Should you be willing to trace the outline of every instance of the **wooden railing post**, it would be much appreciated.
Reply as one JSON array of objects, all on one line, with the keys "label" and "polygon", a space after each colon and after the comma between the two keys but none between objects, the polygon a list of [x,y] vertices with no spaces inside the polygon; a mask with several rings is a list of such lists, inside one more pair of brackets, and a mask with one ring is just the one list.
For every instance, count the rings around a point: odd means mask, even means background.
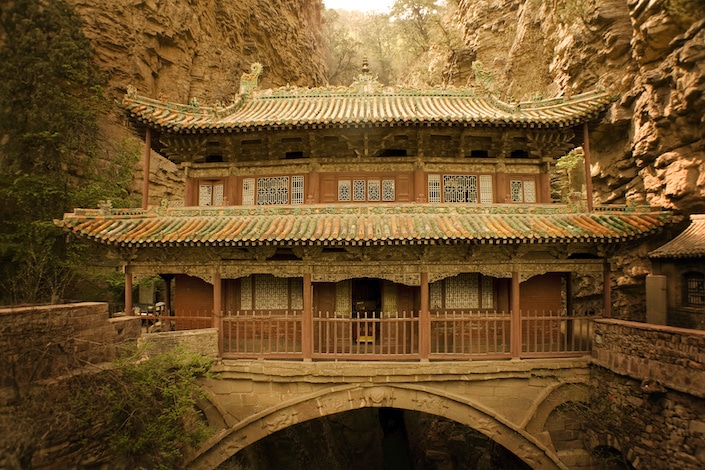
[{"label": "wooden railing post", "polygon": [[303,276],[303,302],[302,325],[302,350],[304,361],[311,361],[313,354],[313,321],[312,282],[310,273],[305,273]]},{"label": "wooden railing post", "polygon": [[431,347],[431,326],[429,306],[429,289],[428,272],[421,272],[420,289],[420,299],[419,322],[419,353],[422,361],[428,361],[429,359]]},{"label": "wooden railing post", "polygon": [[520,273],[517,271],[513,271],[512,274],[511,290],[510,305],[511,314],[510,343],[510,350],[512,358],[519,358],[521,354],[522,340],[522,326],[521,317],[520,294]]},{"label": "wooden railing post", "polygon": [[125,306],[125,315],[133,315],[133,299],[132,295],[133,285],[133,277],[132,273],[127,270],[127,267],[125,267],[125,290],[124,294]]}]

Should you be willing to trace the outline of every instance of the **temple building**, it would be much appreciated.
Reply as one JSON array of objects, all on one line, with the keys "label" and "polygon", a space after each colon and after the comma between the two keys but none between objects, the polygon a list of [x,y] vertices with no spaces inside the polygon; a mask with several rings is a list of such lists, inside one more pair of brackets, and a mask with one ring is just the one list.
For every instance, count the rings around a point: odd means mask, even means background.
[{"label": "temple building", "polygon": [[[132,308],[131,287],[135,276],[161,275],[169,285],[168,306],[175,319],[204,318],[219,329],[223,357],[378,358],[447,359],[476,357],[529,357],[542,354],[584,353],[585,313],[610,314],[610,256],[631,243],[661,231],[671,214],[650,208],[592,207],[589,184],[587,206],[551,202],[550,172],[557,159],[582,144],[589,162],[588,124],[599,120],[611,101],[606,93],[598,91],[562,98],[508,104],[479,89],[449,87],[417,89],[383,86],[366,71],[349,87],[257,89],[261,65],[242,77],[240,91],[229,105],[175,104],[140,96],[131,88],[121,103],[132,126],[146,141],[146,165],[151,149],[184,166],[185,199],[147,208],[147,184],[142,209],[120,209],[107,204],[98,209],[77,209],[58,223],[73,234],[114,248],[122,258],[126,275],[126,310]],[[590,305],[576,305],[572,290],[575,276],[591,276],[602,281],[604,297]]]}]

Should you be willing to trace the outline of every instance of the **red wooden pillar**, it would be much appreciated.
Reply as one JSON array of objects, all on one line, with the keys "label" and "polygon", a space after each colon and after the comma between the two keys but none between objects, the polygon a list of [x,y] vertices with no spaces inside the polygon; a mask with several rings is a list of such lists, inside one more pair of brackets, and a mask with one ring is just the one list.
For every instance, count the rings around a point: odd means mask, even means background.
[{"label": "red wooden pillar", "polygon": [[583,126],[583,138],[584,142],[583,145],[585,168],[586,187],[587,197],[587,204],[588,212],[593,212],[593,191],[591,173],[591,159],[589,137],[588,125],[586,121]]},{"label": "red wooden pillar", "polygon": [[125,315],[133,315],[133,300],[132,296],[133,284],[133,275],[125,269],[125,291],[124,295],[125,305]]},{"label": "red wooden pillar", "polygon": [[222,316],[222,286],[221,277],[220,273],[216,271],[213,275],[213,308],[212,327],[217,328],[219,327],[219,320]]},{"label": "red wooden pillar", "polygon": [[512,274],[510,304],[511,323],[510,342],[510,351],[513,358],[519,358],[521,354],[522,337],[522,330],[520,298],[520,273],[517,271],[513,271]]},{"label": "red wooden pillar", "polygon": [[429,304],[429,289],[428,272],[422,272],[420,282],[420,299],[419,322],[419,352],[422,361],[428,361],[429,359],[431,347],[431,328]]},{"label": "red wooden pillar", "polygon": [[303,276],[303,302],[302,325],[302,350],[304,361],[311,361],[313,353],[313,300],[311,273],[305,273]]},{"label": "red wooden pillar", "polygon": [[145,137],[145,147],[143,159],[143,171],[142,194],[142,209],[145,210],[148,208],[149,196],[149,184],[150,168],[151,146],[151,131],[149,127],[147,127]]},{"label": "red wooden pillar", "polygon": [[422,170],[414,170],[414,185],[415,201],[418,203],[423,203],[427,202],[427,196],[426,194],[427,190],[425,176],[425,172]]},{"label": "red wooden pillar", "polygon": [[603,316],[605,318],[611,318],[611,270],[609,261],[605,259],[603,270],[603,297],[604,295]]}]

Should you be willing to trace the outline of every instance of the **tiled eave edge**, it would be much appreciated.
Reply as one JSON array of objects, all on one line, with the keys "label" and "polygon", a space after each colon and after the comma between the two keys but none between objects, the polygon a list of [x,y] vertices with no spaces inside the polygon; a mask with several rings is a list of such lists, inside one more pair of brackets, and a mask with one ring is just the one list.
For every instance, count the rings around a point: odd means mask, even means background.
[{"label": "tiled eave edge", "polygon": [[[596,234],[574,235],[545,235],[529,234],[525,236],[505,236],[489,233],[479,236],[380,236],[349,238],[313,236],[297,238],[272,236],[265,239],[261,236],[248,238],[204,240],[201,236],[198,240],[188,236],[167,240],[156,240],[122,239],[119,232],[117,238],[104,231],[117,221],[133,221],[136,228],[143,220],[156,223],[162,218],[177,220],[184,217],[195,221],[201,218],[212,219],[222,217],[259,217],[264,221],[276,214],[289,215],[303,211],[310,216],[315,213],[322,216],[345,215],[378,215],[409,212],[429,216],[460,215],[466,208],[468,214],[490,214],[489,209],[460,207],[431,208],[423,205],[388,207],[332,207],[328,206],[300,208],[291,206],[282,208],[265,207],[216,209],[212,208],[163,209],[161,215],[153,211],[129,210],[111,210],[109,215],[99,210],[78,210],[73,214],[66,214],[64,220],[55,222],[74,234],[102,244],[127,247],[233,246],[240,247],[269,245],[284,246],[318,245],[323,246],[430,245],[455,244],[476,244],[499,245],[516,244],[617,243],[645,237],[658,232],[671,220],[671,214],[666,212],[633,212],[640,217],[627,217],[632,223],[625,228],[624,222],[607,221],[609,215],[627,215],[624,211],[599,211],[590,217],[605,217],[606,224],[597,228],[606,229],[607,225],[616,223],[621,233],[614,235]],[[560,207],[538,206],[520,208],[514,207],[494,208],[507,215],[540,214],[576,214],[566,211],[560,212]],[[90,221],[101,221],[102,230],[85,231],[80,228]],[[591,218],[586,223],[597,223]],[[439,209],[435,212],[422,212],[434,209]]]}]

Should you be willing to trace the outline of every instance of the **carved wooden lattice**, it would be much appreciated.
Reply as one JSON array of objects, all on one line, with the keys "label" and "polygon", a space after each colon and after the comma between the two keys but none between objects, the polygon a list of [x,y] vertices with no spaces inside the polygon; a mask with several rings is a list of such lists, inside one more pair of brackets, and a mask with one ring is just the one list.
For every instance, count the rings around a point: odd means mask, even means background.
[{"label": "carved wooden lattice", "polygon": [[493,203],[493,190],[492,175],[479,175],[480,193],[480,203]]},{"label": "carved wooden lattice", "polygon": [[342,281],[337,283],[336,282],[335,307],[336,313],[350,314],[352,310],[351,298],[350,289],[350,281]]},{"label": "carved wooden lattice", "polygon": [[287,278],[280,278],[270,275],[255,275],[255,296],[254,301],[256,309],[269,310],[267,309],[278,310],[284,310],[289,308],[289,284]]},{"label": "carved wooden lattice", "polygon": [[482,276],[482,303],[481,307],[487,309],[494,308],[494,297],[493,278],[486,276]]},{"label": "carved wooden lattice", "polygon": [[382,201],[390,202],[395,200],[395,181],[391,179],[382,180]]},{"label": "carved wooden lattice", "polygon": [[240,278],[240,310],[252,310],[253,306],[252,299],[252,276]]},{"label": "carved wooden lattice", "polygon": [[257,178],[257,205],[265,205],[288,204],[289,200],[289,176],[281,176],[277,177]]},{"label": "carved wooden lattice", "polygon": [[479,294],[478,275],[475,273],[463,273],[445,280],[445,309],[454,309],[479,308]]},{"label": "carved wooden lattice", "polygon": [[366,180],[353,180],[353,201],[366,201]]},{"label": "carved wooden lattice", "polygon": [[524,202],[529,203],[536,203],[536,186],[534,181],[523,181]]},{"label": "carved wooden lattice", "polygon": [[381,201],[381,189],[380,180],[369,180],[367,183],[368,188],[367,189],[368,193],[367,197],[369,201]]},{"label": "carved wooden lattice", "polygon": [[338,200],[343,202],[351,200],[351,180],[338,180]]},{"label": "carved wooden lattice", "polygon": [[289,281],[291,296],[291,309],[296,310],[303,310],[303,278],[290,278]]},{"label": "carved wooden lattice", "polygon": [[299,175],[300,176],[292,176],[292,204],[304,204],[304,177]]},{"label": "carved wooden lattice", "polygon": [[440,175],[436,174],[429,174],[428,177],[428,202],[435,203],[441,203],[441,190]]},{"label": "carved wooden lattice", "polygon": [[443,281],[437,281],[429,285],[430,295],[430,309],[443,309]]},{"label": "carved wooden lattice", "polygon": [[218,206],[223,205],[224,199],[224,185],[221,183],[213,183],[210,182],[206,183],[199,184],[199,206]]},{"label": "carved wooden lattice", "polygon": [[510,183],[510,193],[512,202],[520,202],[518,203],[524,202],[523,199],[522,181],[516,180],[511,180]]},{"label": "carved wooden lattice", "polygon": [[443,189],[444,201],[448,203],[457,202],[477,202],[478,198],[477,183],[477,176],[473,175],[443,175]]},{"label": "carved wooden lattice", "polygon": [[255,178],[244,178],[242,186],[242,205],[255,205]]}]

